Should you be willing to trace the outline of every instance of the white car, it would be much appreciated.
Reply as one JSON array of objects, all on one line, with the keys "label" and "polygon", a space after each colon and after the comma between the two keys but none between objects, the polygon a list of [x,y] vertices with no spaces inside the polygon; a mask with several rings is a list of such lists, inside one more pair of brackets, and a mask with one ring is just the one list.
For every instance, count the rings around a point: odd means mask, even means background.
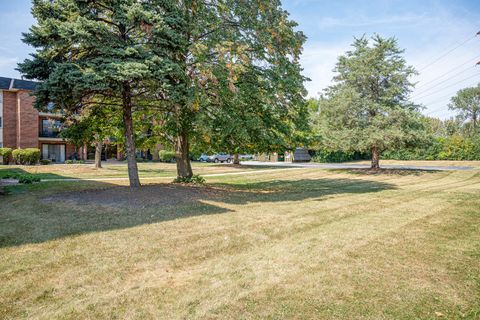
[{"label": "white car", "polygon": [[209,156],[207,161],[216,163],[223,162],[231,163],[233,160],[233,156],[229,154],[223,153],[216,153],[215,155]]}]

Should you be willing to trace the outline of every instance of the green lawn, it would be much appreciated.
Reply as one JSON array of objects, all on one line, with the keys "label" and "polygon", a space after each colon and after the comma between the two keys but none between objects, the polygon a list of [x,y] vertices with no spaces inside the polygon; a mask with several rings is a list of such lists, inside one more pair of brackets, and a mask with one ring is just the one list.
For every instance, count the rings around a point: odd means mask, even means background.
[{"label": "green lawn", "polygon": [[[9,187],[10,194],[0,199],[0,319],[266,319],[480,319],[480,170],[426,173],[410,171],[402,173],[372,175],[355,172],[312,169],[288,170],[279,169],[271,172],[255,172],[245,175],[230,175],[207,178],[207,187],[193,187],[174,185],[158,180],[135,191],[128,190],[123,181],[48,182],[26,186]],[[99,176],[98,172],[84,166],[19,167],[19,169],[54,176],[82,177]],[[171,176],[175,171],[173,165],[141,164],[141,175]],[[247,171],[243,168],[202,165],[194,168],[203,173]],[[125,173],[124,164],[101,173]]]},{"label": "green lawn", "polygon": [[[37,175],[44,179],[86,178],[84,179],[99,178],[117,178],[128,177],[128,175],[126,163],[113,161],[108,163],[103,163],[103,167],[99,169],[95,169],[93,165],[89,164],[79,164],[65,165],[65,164],[41,166],[0,165],[0,179],[2,174],[13,171],[27,172]],[[176,168],[174,163],[168,163],[149,162],[138,164],[140,178],[171,178],[176,176]],[[205,174],[222,173],[255,170],[263,170],[266,168],[257,167],[235,166],[227,164],[200,163],[196,162],[192,164],[196,174]]]}]

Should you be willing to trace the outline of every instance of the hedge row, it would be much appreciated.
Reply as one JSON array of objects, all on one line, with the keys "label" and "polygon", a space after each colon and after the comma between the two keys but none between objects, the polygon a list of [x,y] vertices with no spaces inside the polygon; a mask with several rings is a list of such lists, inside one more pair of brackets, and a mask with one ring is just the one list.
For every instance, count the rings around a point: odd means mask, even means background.
[{"label": "hedge row", "polygon": [[357,160],[368,159],[369,155],[357,152],[330,151],[322,150],[318,150],[311,153],[313,162],[328,163],[336,163],[352,161]]},{"label": "hedge row", "polygon": [[441,137],[433,140],[423,146],[412,149],[407,149],[385,152],[382,156],[383,159],[407,160],[480,160],[480,137],[471,138],[458,135],[456,135],[446,138]]},{"label": "hedge row", "polygon": [[41,153],[39,149],[35,148],[28,148],[24,149],[17,149],[13,150],[12,155],[13,160],[16,164],[27,165],[34,165],[38,163],[40,159],[41,155]]}]

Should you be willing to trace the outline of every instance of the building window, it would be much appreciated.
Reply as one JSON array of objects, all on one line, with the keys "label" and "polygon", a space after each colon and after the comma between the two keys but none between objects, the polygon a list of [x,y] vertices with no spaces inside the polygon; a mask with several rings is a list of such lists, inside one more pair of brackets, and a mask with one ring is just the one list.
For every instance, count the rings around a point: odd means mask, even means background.
[{"label": "building window", "polygon": [[3,119],[1,115],[0,117],[0,128],[4,127],[3,126]]},{"label": "building window", "polygon": [[42,147],[42,159],[48,159],[52,161],[53,162],[64,162],[65,160],[65,145],[63,144],[43,144]]},{"label": "building window", "polygon": [[61,130],[62,124],[63,123],[59,120],[49,119],[43,119],[42,122],[42,126],[40,136],[43,137],[48,137],[55,138],[59,137],[59,134]]}]

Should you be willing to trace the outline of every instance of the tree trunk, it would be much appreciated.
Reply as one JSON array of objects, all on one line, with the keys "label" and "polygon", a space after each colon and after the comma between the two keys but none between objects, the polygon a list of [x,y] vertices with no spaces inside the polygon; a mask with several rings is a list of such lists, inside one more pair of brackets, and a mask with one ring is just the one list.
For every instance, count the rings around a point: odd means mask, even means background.
[{"label": "tree trunk", "polygon": [[376,170],[380,168],[379,164],[380,156],[378,148],[375,146],[373,147],[371,153],[372,151],[371,165],[371,169],[375,169]]},{"label": "tree trunk", "polygon": [[122,97],[123,111],[124,131],[125,141],[125,146],[127,159],[130,187],[139,187],[141,186],[138,174],[138,169],[136,160],[136,156],[135,152],[136,150],[134,138],[133,124],[132,113],[131,89],[129,84],[124,84],[123,87]]},{"label": "tree trunk", "polygon": [[238,153],[235,153],[234,156],[233,164],[238,165],[240,164],[240,157]]},{"label": "tree trunk", "polygon": [[176,137],[175,146],[176,165],[177,169],[177,178],[190,178],[193,176],[193,172],[191,166],[189,155],[189,147],[188,138],[186,134],[183,132]]},{"label": "tree trunk", "polygon": [[82,149],[82,159],[86,161],[88,157],[88,147],[86,143],[85,143]]},{"label": "tree trunk", "polygon": [[101,157],[103,145],[103,141],[100,140],[95,143],[95,168],[100,168],[102,167],[101,162]]},{"label": "tree trunk", "polygon": [[472,118],[473,122],[473,129],[474,135],[477,131],[477,112],[473,112]]}]

